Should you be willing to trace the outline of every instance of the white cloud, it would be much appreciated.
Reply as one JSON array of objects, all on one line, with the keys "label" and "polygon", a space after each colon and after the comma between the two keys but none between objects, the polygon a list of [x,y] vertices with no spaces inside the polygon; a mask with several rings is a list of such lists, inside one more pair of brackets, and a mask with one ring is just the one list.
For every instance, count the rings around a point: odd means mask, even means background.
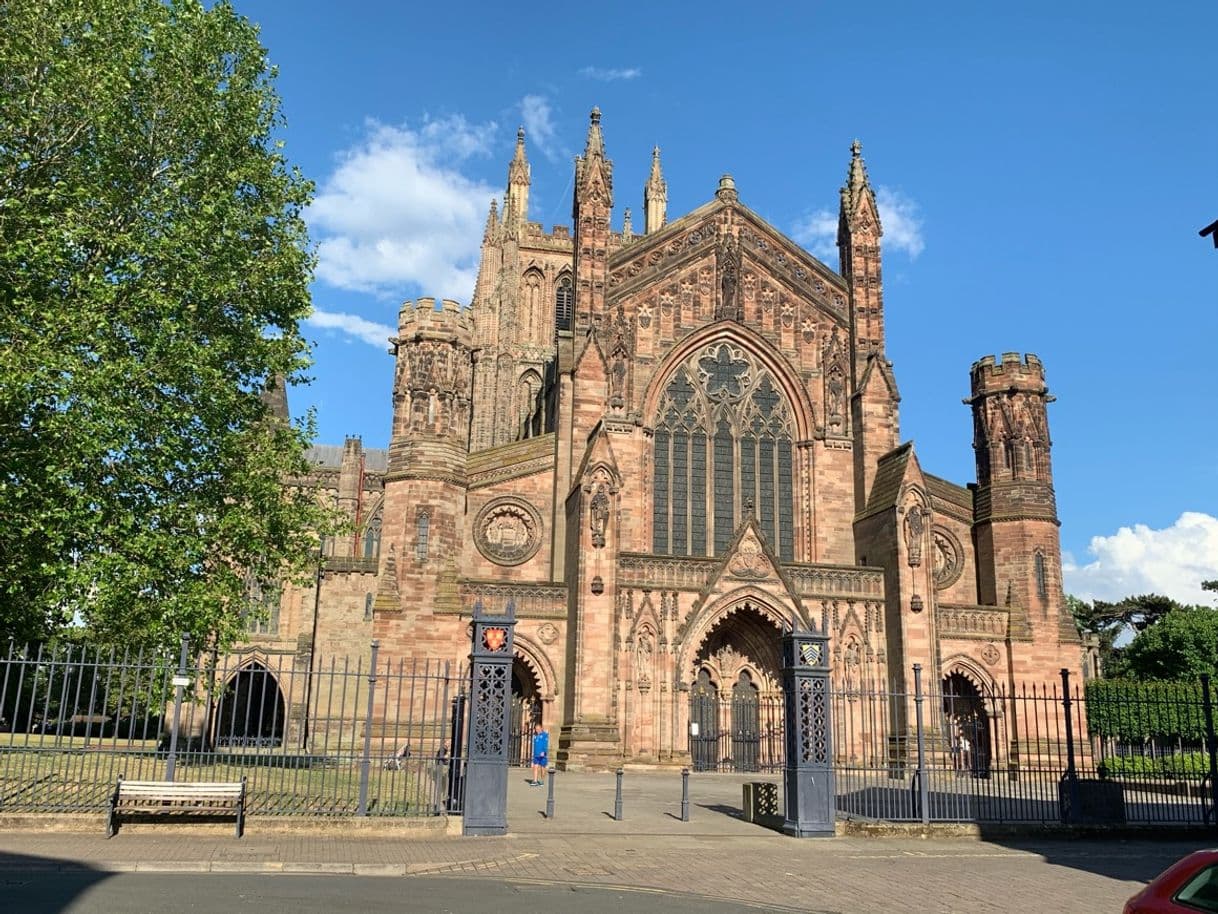
[{"label": "white cloud", "polygon": [[[883,232],[882,247],[885,252],[900,251],[913,260],[924,250],[923,222],[917,204],[910,198],[899,191],[885,186],[876,188],[876,200]],[[819,209],[808,213],[796,222],[792,229],[792,237],[821,260],[834,265],[839,261],[836,240],[839,213],[826,209]]]},{"label": "white cloud", "polygon": [[457,167],[471,157],[488,155],[492,149],[496,124],[471,124],[460,116],[426,120],[419,129],[368,121],[366,138],[342,154],[335,170],[325,181],[306,217],[318,241],[318,278],[336,287],[403,298],[407,293],[403,286],[414,283],[422,295],[468,299],[472,294],[485,215],[496,188],[464,176]]},{"label": "white cloud", "polygon": [[826,209],[821,209],[806,215],[796,223],[792,230],[792,237],[822,261],[835,266],[838,261],[836,238],[838,226],[838,215]]},{"label": "white cloud", "polygon": [[549,101],[545,96],[535,95],[525,95],[520,104],[522,121],[530,145],[537,149],[550,161],[557,161],[569,155],[561,149],[551,107]]},{"label": "white cloud", "polygon": [[924,250],[923,223],[919,215],[919,208],[914,201],[899,191],[881,185],[876,191],[876,198],[883,235],[883,244],[886,250],[901,250],[913,260]]},{"label": "white cloud", "polygon": [[1128,596],[1156,592],[1186,604],[1212,605],[1214,595],[1200,588],[1201,580],[1218,578],[1218,518],[1199,512],[1184,512],[1169,528],[1154,530],[1143,524],[1120,528],[1113,536],[1093,536],[1087,550],[1094,560],[1080,566],[1068,555],[1064,556],[1063,571],[1066,591],[1088,601],[1098,599],[1114,602]]},{"label": "white cloud", "polygon": [[380,349],[387,348],[389,338],[397,334],[396,328],[368,320],[357,315],[339,312],[331,312],[315,309],[305,322],[311,325],[327,329],[336,329],[361,341]]},{"label": "white cloud", "polygon": [[603,68],[591,66],[580,69],[580,75],[587,78],[605,81],[631,80],[642,76],[642,70],[636,67],[624,68]]}]

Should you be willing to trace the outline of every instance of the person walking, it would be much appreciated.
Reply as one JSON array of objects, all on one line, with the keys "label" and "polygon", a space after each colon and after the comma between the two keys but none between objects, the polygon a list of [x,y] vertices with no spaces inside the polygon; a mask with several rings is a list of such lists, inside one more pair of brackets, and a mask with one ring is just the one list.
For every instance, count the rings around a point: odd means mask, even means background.
[{"label": "person walking", "polygon": [[548,762],[548,732],[543,729],[542,725],[539,721],[535,723],[532,739],[532,762],[533,778],[530,782],[531,786],[542,786]]}]

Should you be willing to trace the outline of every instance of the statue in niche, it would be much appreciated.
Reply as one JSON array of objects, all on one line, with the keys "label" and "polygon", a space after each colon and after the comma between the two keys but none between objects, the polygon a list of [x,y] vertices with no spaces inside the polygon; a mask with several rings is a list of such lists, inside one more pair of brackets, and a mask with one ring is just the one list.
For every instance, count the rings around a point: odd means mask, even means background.
[{"label": "statue in niche", "polygon": [[827,396],[826,411],[829,427],[836,432],[840,432],[844,429],[845,397],[844,375],[839,365],[835,362],[829,372],[827,380]]},{"label": "statue in niche", "polygon": [[638,638],[636,649],[637,685],[640,690],[645,690],[650,687],[652,679],[651,675],[653,654],[653,644],[649,631],[644,631]]},{"label": "statue in niche", "polygon": [[614,408],[619,410],[624,407],[625,380],[627,371],[625,359],[625,354],[619,351],[615,354],[610,371],[609,383],[610,405]]},{"label": "statue in niche", "polygon": [[922,542],[924,537],[925,517],[922,507],[915,502],[906,511],[904,522],[904,530],[909,566],[914,567],[920,566],[922,555]]},{"label": "statue in niche", "polygon": [[721,266],[720,289],[721,294],[719,312],[716,316],[720,318],[734,318],[738,317],[735,304],[738,279],[736,262],[732,252],[728,249],[724,251],[721,257]]},{"label": "statue in niche", "polygon": [[850,692],[858,691],[860,687],[860,647],[857,638],[851,635],[845,646],[843,653],[843,663],[845,683],[845,691]]},{"label": "statue in niche", "polygon": [[602,483],[591,501],[590,510],[592,545],[596,548],[603,548],[606,543],[606,532],[609,515],[609,500]]}]

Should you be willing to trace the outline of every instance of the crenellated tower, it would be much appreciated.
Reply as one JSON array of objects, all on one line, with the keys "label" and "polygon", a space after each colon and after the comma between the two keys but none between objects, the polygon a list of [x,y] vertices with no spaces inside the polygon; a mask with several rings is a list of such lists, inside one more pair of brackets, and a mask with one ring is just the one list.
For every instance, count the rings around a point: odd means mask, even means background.
[{"label": "crenellated tower", "polygon": [[[1060,542],[1050,452],[1047,406],[1054,398],[1049,394],[1041,361],[1035,355],[1010,352],[997,361],[990,355],[974,363],[971,369],[971,396],[965,402],[972,407],[977,477],[974,533],[977,555],[979,603],[1010,607],[1012,641],[1033,641],[1029,650],[1012,650],[1015,679],[1053,673],[1060,651],[1049,649],[1065,642],[1078,642],[1078,633],[1064,605],[1060,560]],[[1036,665],[1039,650],[1047,653],[1043,670]]]},{"label": "crenellated tower", "polygon": [[[438,310],[433,298],[420,298],[416,303],[406,302],[399,313],[399,333],[391,341],[396,363],[393,399],[393,423],[388,470],[384,478],[385,516],[402,519],[384,534],[381,574],[394,576],[379,583],[374,634],[398,656],[416,656],[435,627],[422,622],[457,599],[455,584],[464,536],[466,478],[473,376],[474,327],[470,311],[447,299]],[[398,593],[410,596],[394,605],[382,595]]]}]

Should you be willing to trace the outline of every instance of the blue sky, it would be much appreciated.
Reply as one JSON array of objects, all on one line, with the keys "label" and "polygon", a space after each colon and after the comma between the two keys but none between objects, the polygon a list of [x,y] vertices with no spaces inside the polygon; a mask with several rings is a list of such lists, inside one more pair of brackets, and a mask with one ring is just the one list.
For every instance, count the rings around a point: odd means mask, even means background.
[{"label": "blue sky", "polygon": [[316,406],[321,441],[359,433],[370,447],[388,444],[392,363],[382,344],[402,300],[425,294],[468,301],[486,206],[502,190],[517,125],[528,127],[533,180],[530,218],[549,224],[570,222],[571,155],[581,149],[590,107],[601,106],[607,149],[615,164],[616,220],[628,205],[641,225],[641,193],[653,144],[662,146],[671,217],[709,200],[721,173],[733,173],[743,202],[836,267],[830,232],[852,140],[857,136],[884,205],[887,347],[901,389],[902,437],[913,438],[925,469],[963,483],[974,476],[967,394],[969,365],[981,355],[1016,350],[1040,354],[1057,401],[1050,411],[1068,591],[1110,598],[1151,589],[1199,601],[1198,579],[1218,576],[1218,386],[1212,365],[1218,330],[1218,253],[1197,231],[1218,217],[1218,91],[1212,63],[1218,4],[1173,2],[729,4],[354,4],[237,0],[239,9],[257,23],[280,75],[289,156],[319,187],[309,219],[317,254],[314,384],[291,391],[293,410]]}]

